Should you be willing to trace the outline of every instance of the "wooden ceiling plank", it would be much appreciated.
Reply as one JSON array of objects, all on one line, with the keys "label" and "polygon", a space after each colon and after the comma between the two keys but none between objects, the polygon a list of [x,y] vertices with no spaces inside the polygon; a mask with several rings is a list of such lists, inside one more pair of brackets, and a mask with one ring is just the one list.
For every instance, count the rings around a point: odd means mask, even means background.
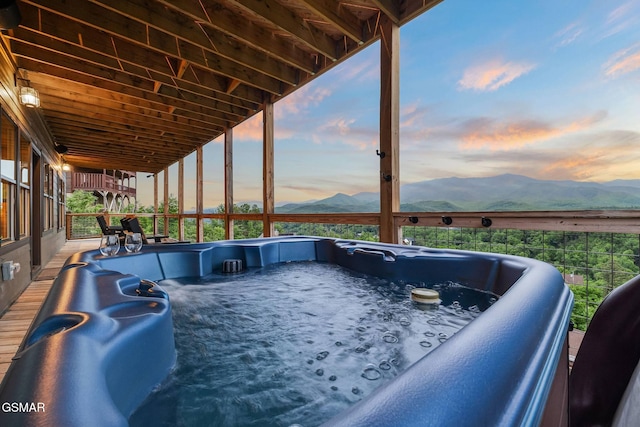
[{"label": "wooden ceiling plank", "polygon": [[241,44],[236,40],[214,31],[204,32],[193,20],[174,10],[163,7],[157,8],[149,7],[149,2],[145,0],[129,0],[125,2],[114,2],[110,0],[90,0],[93,4],[97,4],[107,9],[133,20],[143,23],[163,32],[204,49],[211,54],[223,57],[245,67],[280,80],[288,84],[296,84],[296,73],[293,68],[278,61],[266,60],[263,53]]},{"label": "wooden ceiling plank", "polygon": [[418,16],[426,12],[437,5],[444,0],[404,0],[401,4],[400,16],[401,20],[400,24],[403,25]]},{"label": "wooden ceiling plank", "polygon": [[[168,76],[174,77],[165,60],[167,55],[180,55],[180,53],[174,37],[168,42],[159,42],[160,36],[153,32],[153,40],[161,44],[160,48],[129,41],[70,19],[29,5],[21,8],[23,17],[20,29],[14,30],[15,38],[21,38],[19,31],[29,31],[38,32],[48,37],[54,37],[101,54],[142,66]],[[200,82],[194,80],[191,73],[186,73],[183,77],[188,83],[177,79],[174,84],[184,89],[184,85],[192,84],[189,89],[193,92],[211,90],[218,94],[218,99],[231,104],[243,106],[248,109],[255,110],[258,104],[262,103],[262,94],[257,91],[243,90],[236,91],[237,96],[231,97],[225,94],[226,87],[217,82],[214,74],[209,70],[209,74],[201,73]],[[206,62],[199,49],[195,55],[191,55],[189,59],[198,61],[199,65],[206,66]],[[78,42],[77,34],[84,34],[83,43]],[[245,100],[250,101],[252,105],[243,105]],[[187,49],[185,53],[190,54],[193,49]],[[218,77],[226,81],[227,77]]]},{"label": "wooden ceiling plank", "polygon": [[[159,104],[167,106],[171,105],[177,108],[196,110],[200,114],[209,116],[227,121],[237,121],[239,116],[235,114],[229,117],[230,112],[220,112],[203,105],[201,99],[197,102],[190,96],[168,88],[161,88],[163,95],[154,93],[155,82],[150,79],[145,79],[120,71],[111,69],[98,65],[91,64],[81,61],[77,58],[67,57],[35,46],[21,44],[17,41],[13,41],[18,45],[14,50],[14,54],[18,57],[38,61],[46,64],[54,63],[68,70],[113,82],[120,83],[123,87],[122,92],[145,99],[153,97],[158,97]],[[132,88],[126,92],[124,87]],[[147,93],[135,92],[140,90]],[[162,111],[167,111],[165,106]],[[247,111],[243,110],[237,113]]]},{"label": "wooden ceiling plank", "polygon": [[[176,45],[176,36],[154,27],[152,28],[139,22],[128,18],[114,11],[101,7],[87,7],[86,0],[67,0],[55,3],[55,7],[47,0],[22,0],[26,4],[31,5],[105,31],[111,34],[145,46],[167,46]],[[274,94],[281,93],[280,85],[276,78],[259,73],[255,68],[258,64],[242,64],[227,58],[219,56],[215,62],[217,68],[207,67],[212,71],[228,76],[237,77],[242,80],[244,84],[255,86]],[[180,39],[184,45],[189,45],[202,55],[202,51],[207,51],[210,47],[208,41],[202,46],[197,45],[186,39]],[[254,73],[247,72],[247,67],[254,69]],[[195,62],[193,58],[185,58],[190,62]],[[210,55],[218,55],[212,51],[209,51]],[[182,29],[183,34],[187,32]]]},{"label": "wooden ceiling plank", "polygon": [[51,108],[45,111],[52,122],[62,120],[75,123],[79,126],[83,125],[89,127],[94,126],[98,123],[112,123],[116,120],[120,121],[124,124],[129,123],[135,124],[134,130],[143,129],[139,132],[145,132],[144,125],[151,126],[162,131],[171,132],[176,135],[182,135],[182,139],[197,141],[214,139],[213,136],[219,135],[222,131],[221,129],[205,134],[201,132],[189,132],[184,129],[175,127],[171,128],[167,128],[165,123],[161,121],[150,119],[143,123],[137,117],[128,122],[125,122],[127,116],[122,114],[118,115],[114,113],[100,110],[96,111],[84,116],[79,116],[68,106],[61,105],[61,106],[56,105],[56,110],[54,113]]},{"label": "wooden ceiling plank", "polygon": [[[62,53],[72,58],[89,62],[99,67],[110,68],[117,72],[122,64],[105,55],[94,53],[84,48],[37,34],[25,29],[20,29],[15,32],[14,37],[9,38],[14,41],[12,45],[13,53],[19,56],[28,56],[46,62],[56,62],[55,56]],[[187,101],[206,108],[213,107],[220,112],[234,114],[238,116],[245,116],[248,110],[241,108],[237,108],[227,103],[220,103],[216,97],[207,97],[202,95],[203,88],[195,87],[190,95],[184,94],[173,97],[181,102]],[[121,71],[136,75],[149,75],[146,69],[134,68],[127,62]],[[152,92],[158,93],[160,84],[157,77],[150,76]],[[169,75],[162,81],[169,85],[175,85],[174,81]],[[43,49],[50,52],[51,57],[39,51]],[[79,67],[81,63],[75,64]],[[212,96],[214,92],[209,92]],[[230,101],[232,98],[227,97]]]},{"label": "wooden ceiling plank", "polygon": [[[222,92],[226,93],[226,83],[229,78],[215,75],[202,68],[191,65],[183,77],[183,80],[176,82],[180,86],[182,81],[186,81],[205,86],[213,90],[218,94]],[[253,110],[263,102],[264,98],[263,92],[254,87],[242,84],[233,92],[234,104],[238,98],[251,104]]]},{"label": "wooden ceiling plank", "polygon": [[276,26],[319,54],[326,57],[332,61],[337,60],[335,45],[335,40],[331,37],[317,28],[300,19],[296,14],[279,3],[275,1],[271,0],[260,1],[256,0],[237,0],[236,2],[248,11],[256,15],[261,16]]},{"label": "wooden ceiling plank", "polygon": [[[120,104],[152,110],[168,112],[166,106],[152,100],[143,99],[139,97],[134,97],[117,90],[109,90],[77,82],[66,80],[62,77],[35,72],[29,74],[32,83],[43,89],[47,92],[54,92],[58,94],[67,93],[75,93],[91,99],[94,104],[99,105],[104,104],[104,101],[113,101]],[[171,117],[172,123],[176,123],[172,116],[168,115],[166,117]],[[186,126],[195,126],[191,123]],[[53,68],[49,66],[49,71]]]},{"label": "wooden ceiling plank", "polygon": [[110,126],[110,124],[105,122],[99,123],[95,121],[90,122],[85,120],[79,121],[64,119],[59,119],[50,114],[48,122],[50,128],[55,133],[59,130],[65,130],[71,132],[78,131],[81,136],[84,129],[88,136],[90,132],[99,132],[105,135],[120,135],[132,137],[143,135],[147,138],[169,138],[175,140],[179,144],[192,146],[195,140],[200,140],[195,138],[173,133],[166,132],[158,129],[146,129],[138,127],[134,127]]},{"label": "wooden ceiling plank", "polygon": [[[193,83],[192,80],[196,80],[190,66],[182,79],[173,79],[167,76],[153,72],[149,72],[149,75],[152,79],[173,87],[181,92],[186,91],[199,96],[209,98],[205,104],[217,110],[219,107],[221,112],[231,112],[237,115],[244,115],[248,112],[254,113],[260,106],[255,102],[250,102],[241,97],[231,96],[226,93],[221,93],[218,89],[214,90],[206,85],[202,85],[198,83]],[[221,84],[215,79],[211,82],[216,85]],[[229,105],[225,108],[217,103],[223,103]],[[204,76],[211,77],[210,73],[204,72]],[[209,82],[209,79],[204,80]]]},{"label": "wooden ceiling plank", "polygon": [[[223,129],[226,123],[222,120],[207,118],[193,114],[189,117],[183,116],[178,117],[174,114],[170,114],[157,111],[151,111],[143,108],[121,104],[117,102],[112,102],[107,100],[103,100],[98,103],[83,102],[80,98],[72,98],[50,94],[42,94],[42,98],[50,104],[43,103],[43,108],[62,108],[67,107],[68,110],[79,112],[89,115],[96,113],[100,113],[112,116],[114,120],[132,116],[151,121],[159,121],[168,126],[179,121],[181,123],[186,123],[189,118],[192,126],[197,126],[201,129],[209,128],[212,134],[219,130]],[[84,111],[78,109],[82,107]]]},{"label": "wooden ceiling plank", "polygon": [[[187,143],[164,136],[151,137],[149,136],[132,136],[127,134],[113,133],[104,133],[92,131],[79,132],[77,129],[69,129],[59,126],[51,128],[57,139],[63,138],[69,141],[73,140],[85,142],[91,140],[92,144],[99,145],[111,144],[115,146],[124,144],[127,145],[132,141],[146,145],[147,149],[151,144],[156,148],[162,145],[167,153],[175,154],[181,152],[180,147],[195,147],[197,140]],[[72,153],[75,147],[68,147]]]},{"label": "wooden ceiling plank", "polygon": [[[288,40],[275,36],[272,32],[258,26],[229,11],[223,4],[213,1],[208,1],[204,3],[197,1],[187,1],[177,2],[165,0],[156,0],[164,5],[178,10],[206,27],[223,32],[245,43],[255,49],[261,51],[294,67],[309,73],[314,73],[313,62],[308,52],[301,49]],[[318,30],[313,36],[299,40],[307,45],[309,49],[318,54],[333,56],[334,46],[333,40]]]},{"label": "wooden ceiling plank", "polygon": [[399,2],[392,0],[372,0],[373,4],[379,8],[390,20],[392,22],[397,25],[399,25],[401,20]]},{"label": "wooden ceiling plank", "polygon": [[[148,121],[143,121],[136,118],[130,118],[122,117],[115,124],[112,116],[95,112],[89,116],[86,115],[80,116],[74,111],[66,111],[62,108],[57,110],[47,109],[46,111],[48,121],[59,123],[68,123],[79,127],[84,126],[103,128],[107,129],[111,126],[123,131],[128,130],[139,132],[143,132],[149,129],[150,125]],[[154,122],[151,127],[159,132],[170,132],[176,135],[181,135],[186,138],[206,139],[211,137],[211,132],[205,132],[193,127],[189,128],[176,125],[169,127],[159,122]]]},{"label": "wooden ceiling plank", "polygon": [[[151,112],[128,106],[122,106],[119,108],[113,104],[106,102],[102,102],[98,105],[81,104],[77,101],[69,100],[62,97],[57,98],[50,95],[46,95],[47,100],[49,107],[43,107],[44,112],[54,109],[77,116],[87,116],[93,118],[98,118],[124,122],[129,119],[146,122],[151,127],[169,128],[176,132],[195,135],[211,135],[212,138],[218,135],[224,128],[224,124],[212,121],[205,121],[201,119],[166,114],[158,112]],[[189,126],[194,129],[190,134],[189,130]],[[79,107],[85,108],[85,111],[80,110]]]},{"label": "wooden ceiling plank", "polygon": [[341,6],[339,2],[328,0],[299,0],[329,24],[337,28],[349,38],[359,44],[364,44],[362,23],[357,18],[357,17]]}]

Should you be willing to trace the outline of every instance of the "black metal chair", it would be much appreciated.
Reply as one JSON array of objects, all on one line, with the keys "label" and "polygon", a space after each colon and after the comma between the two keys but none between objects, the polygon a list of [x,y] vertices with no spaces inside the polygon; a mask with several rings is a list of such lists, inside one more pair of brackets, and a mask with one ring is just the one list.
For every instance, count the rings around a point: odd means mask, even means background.
[{"label": "black metal chair", "polygon": [[125,234],[124,233],[124,228],[121,226],[113,226],[108,224],[104,215],[97,215],[96,219],[102,231],[103,235],[119,235],[120,239],[124,239]]},{"label": "black metal chair", "polygon": [[120,220],[123,229],[128,232],[135,233],[140,233],[143,240],[143,244],[148,244],[150,238],[156,243],[160,243],[164,239],[170,237],[166,235],[155,235],[147,237],[144,232],[138,220],[138,218],[134,217],[125,217]]}]

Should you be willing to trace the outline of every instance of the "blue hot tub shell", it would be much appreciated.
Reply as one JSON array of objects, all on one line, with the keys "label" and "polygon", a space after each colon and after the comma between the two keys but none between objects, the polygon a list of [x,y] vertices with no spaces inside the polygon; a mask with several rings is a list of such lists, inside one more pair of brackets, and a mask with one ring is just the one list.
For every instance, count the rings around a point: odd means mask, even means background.
[{"label": "blue hot tub shell", "polygon": [[567,331],[573,299],[559,272],[546,263],[512,256],[309,237],[290,237],[216,242],[204,244],[145,246],[140,253],[103,257],[96,250],[77,254],[67,260],[18,351],[0,387],[0,402],[34,403],[30,411],[0,410],[0,426],[127,426],[129,416],[166,377],[176,361],[170,301],[159,289],[151,296],[140,296],[136,291],[142,279],[151,281],[190,276],[202,276],[221,271],[223,260],[239,258],[248,269],[277,263],[313,260],[334,263],[356,271],[394,280],[434,284],[450,281],[502,295],[494,305],[442,345],[362,401],[329,421],[326,425],[347,426],[451,426],[567,424]]}]

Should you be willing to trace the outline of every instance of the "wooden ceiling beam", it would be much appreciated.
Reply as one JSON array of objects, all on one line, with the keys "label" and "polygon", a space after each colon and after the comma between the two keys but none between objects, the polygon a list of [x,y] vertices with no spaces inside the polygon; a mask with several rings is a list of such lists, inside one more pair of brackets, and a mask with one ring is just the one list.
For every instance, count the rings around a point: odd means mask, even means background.
[{"label": "wooden ceiling beam", "polygon": [[[81,131],[77,129],[72,129],[59,125],[51,124],[52,130],[58,140],[63,139],[69,141],[86,141],[91,140],[94,145],[101,145],[118,146],[122,145],[127,146],[133,143],[148,147],[152,144],[154,148],[161,147],[168,153],[175,154],[181,153],[186,149],[194,148],[196,144],[193,141],[186,143],[181,140],[170,137],[166,135],[154,137],[148,136],[132,135],[116,133],[108,133],[97,131]],[[69,147],[70,152],[73,152],[74,147]]]},{"label": "wooden ceiling beam", "polygon": [[83,135],[83,131],[87,136],[93,133],[100,133],[104,135],[118,135],[126,137],[143,137],[151,139],[162,139],[167,138],[175,140],[177,144],[193,146],[194,142],[199,142],[203,139],[208,139],[208,137],[201,137],[201,139],[196,139],[195,137],[182,134],[170,133],[163,130],[134,128],[128,128],[120,126],[111,126],[105,122],[100,123],[84,121],[80,122],[67,119],[61,120],[50,114],[49,127],[56,136],[58,131],[65,130],[69,132],[77,131],[79,135]]},{"label": "wooden ceiling beam", "polygon": [[70,113],[74,111],[83,115],[102,114],[105,116],[111,116],[113,120],[120,120],[130,117],[149,121],[149,127],[153,127],[157,123],[169,126],[173,123],[179,123],[183,124],[188,122],[201,130],[208,129],[212,135],[224,129],[223,122],[218,121],[193,118],[190,120],[181,116],[179,120],[176,116],[161,112],[147,110],[143,108],[121,104],[116,101],[103,100],[99,102],[91,103],[79,97],[50,93],[41,93],[41,105],[43,109],[58,109]]},{"label": "wooden ceiling beam", "polygon": [[[179,2],[168,0],[156,0],[161,4],[185,14],[195,21],[200,22],[203,27],[220,31],[234,37],[250,46],[303,71],[310,73],[314,72],[314,62],[308,52],[304,51],[287,41],[260,27],[232,13],[220,3],[215,1],[199,2],[185,1]],[[288,33],[296,37],[313,51],[321,55],[325,55],[335,59],[335,41],[317,29],[309,27],[303,23],[297,22],[298,28],[292,27]],[[270,9],[275,16],[279,15],[278,11]]]},{"label": "wooden ceiling beam", "polygon": [[[58,110],[47,109],[46,111],[48,120],[58,123],[63,123],[80,127],[94,127],[107,130],[112,126],[118,131],[149,132],[149,125],[148,121],[143,121],[136,118],[120,117],[117,122],[114,122],[113,116],[95,112],[88,116],[87,115],[79,116],[77,111],[69,111],[62,108]],[[164,124],[158,122],[154,122],[153,127],[158,133],[163,132],[167,132],[194,140],[199,140],[211,138],[210,130],[206,132],[193,127],[189,128],[185,127],[181,127],[175,124],[170,127]]]},{"label": "wooden ceiling beam", "polygon": [[[175,10],[165,8],[161,11],[156,10],[160,8],[150,8],[147,0],[129,0],[125,2],[114,2],[110,0],[88,0],[95,4],[99,5],[128,19],[137,21],[178,39],[190,43],[203,50],[208,54],[233,61],[242,66],[282,81],[287,84],[297,84],[296,72],[294,68],[275,60],[269,60],[264,52],[256,50],[246,45],[217,32],[212,31],[206,32],[191,19]],[[248,80],[246,84],[252,84]]]},{"label": "wooden ceiling beam", "polygon": [[356,16],[351,13],[338,2],[327,0],[299,0],[311,10],[318,15],[327,23],[338,29],[353,41],[359,44],[363,44],[365,40],[363,36],[363,25]]},{"label": "wooden ceiling beam", "polygon": [[[169,34],[157,25],[147,24],[140,20],[134,20],[115,11],[105,4],[101,4],[88,8],[86,0],[66,0],[53,5],[47,0],[23,0],[23,3],[107,32],[128,41],[163,51],[168,55],[182,58],[195,63],[203,63],[211,71],[225,76],[238,78],[245,84],[256,87],[276,95],[281,93],[281,81],[277,78],[260,71],[260,65],[270,67],[269,73],[276,73],[274,61],[261,61],[254,56],[252,65],[236,61],[222,55],[215,49],[227,49],[225,44],[213,47],[202,31],[190,32],[171,22],[165,17],[158,14],[152,14],[153,19],[162,20],[163,24],[171,26],[171,31],[183,34],[182,38],[175,34]],[[133,2],[115,2],[114,5],[131,5],[133,12],[144,13]],[[183,35],[188,34],[200,40],[198,45]],[[289,81],[296,82],[296,73],[291,71]],[[50,25],[57,25],[56,19],[46,21]],[[243,59],[250,56],[246,53],[242,53]],[[191,59],[185,55],[192,52]]]},{"label": "wooden ceiling beam", "polygon": [[399,2],[392,0],[372,0],[373,4],[379,8],[383,14],[384,14],[388,17],[390,21],[397,25],[399,24],[401,19],[400,12],[400,7]]},{"label": "wooden ceiling beam", "polygon": [[406,0],[401,2],[400,19],[400,25],[404,25],[411,20],[427,11],[442,2],[444,0]]},{"label": "wooden ceiling beam", "polygon": [[[40,63],[45,65],[56,64],[68,71],[88,75],[96,85],[95,78],[108,81],[110,86],[115,82],[120,84],[122,92],[141,99],[155,99],[159,104],[164,106],[162,111],[168,111],[167,107],[172,106],[178,109],[195,111],[200,115],[209,117],[227,122],[236,122],[246,118],[247,110],[229,111],[235,108],[227,104],[209,100],[197,95],[180,91],[174,88],[163,86],[155,93],[155,81],[112,69],[106,68],[102,66],[85,62],[77,58],[70,57],[32,45],[24,44],[18,41],[14,41],[12,46],[14,55],[22,59]],[[40,68],[31,63],[31,69],[42,72]],[[70,79],[79,82],[80,77],[76,75]]]},{"label": "wooden ceiling beam", "polygon": [[[157,173],[175,163],[176,159],[164,153],[158,153],[150,154],[148,147],[146,150],[134,147],[122,147],[98,152],[88,149],[79,149],[73,154],[69,154],[65,155],[65,161],[74,166],[95,169],[98,164],[100,168],[111,169],[129,170],[143,172]],[[188,152],[178,154],[182,157],[189,154]]]},{"label": "wooden ceiling beam", "polygon": [[[202,21],[209,28],[215,28],[249,44],[256,49],[264,50],[267,45],[268,53],[308,73],[314,73],[313,61],[308,53],[301,52],[297,56],[290,45],[282,46],[273,34],[264,34],[264,30],[260,30],[255,26],[245,20],[244,25],[240,25],[238,16],[230,12],[220,2],[178,2],[167,0],[158,0],[158,2],[181,11],[196,20]],[[337,60],[336,53],[336,41],[326,34],[298,18],[291,10],[272,0],[259,1],[253,0],[236,0],[236,3],[249,12],[268,21],[284,32],[295,38],[317,54],[325,56],[333,61]],[[291,64],[291,58],[298,59]]]},{"label": "wooden ceiling beam", "polygon": [[[65,17],[31,6],[23,7],[21,27],[12,31],[14,37],[21,38],[23,31],[30,31],[60,40],[118,60],[144,66],[150,74],[156,72],[170,78],[163,80],[170,84],[172,77],[175,86],[197,93],[201,91],[213,93],[221,101],[253,110],[262,102],[262,95],[260,91],[244,85],[244,90],[238,90],[236,96],[229,96],[225,94],[224,86],[220,83],[228,78],[221,75],[217,76],[208,69],[204,72],[208,64],[200,51],[195,52],[191,49],[182,48],[174,43],[163,43],[164,49],[157,49],[152,46],[132,42],[96,29]],[[188,64],[195,64],[201,66],[203,71],[199,72],[199,79],[195,79],[192,72],[185,72],[180,79],[175,79],[172,71],[168,66],[167,58],[179,54],[187,54],[189,58],[182,60]],[[250,106],[245,100],[251,102]]]}]

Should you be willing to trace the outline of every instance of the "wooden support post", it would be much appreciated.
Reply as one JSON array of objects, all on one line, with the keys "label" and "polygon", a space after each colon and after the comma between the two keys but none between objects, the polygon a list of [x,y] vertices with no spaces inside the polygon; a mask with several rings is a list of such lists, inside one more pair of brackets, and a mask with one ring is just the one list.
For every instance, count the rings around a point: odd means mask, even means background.
[{"label": "wooden support post", "polygon": [[204,227],[202,215],[204,210],[203,193],[203,146],[198,146],[196,150],[196,211],[197,215],[196,226],[196,238],[197,242],[204,242]]},{"label": "wooden support post", "polygon": [[184,216],[183,218],[184,210],[184,157],[178,161],[178,213],[180,214],[178,218],[178,240],[184,240]]},{"label": "wooden support post", "polygon": [[274,235],[274,225],[270,219],[270,215],[274,213],[274,120],[274,107],[272,102],[267,102],[264,107],[263,112],[263,237],[270,237]]},{"label": "wooden support post", "polygon": [[225,131],[224,148],[224,162],[225,166],[224,173],[224,185],[225,199],[224,203],[225,211],[225,216],[224,218],[226,239],[230,240],[234,239],[234,223],[230,216],[233,212],[234,201],[233,190],[233,128],[229,128]]},{"label": "wooden support post", "polygon": [[399,43],[399,27],[388,19],[383,17],[380,28],[381,34],[380,77],[381,81],[380,104],[380,223],[380,241],[390,243],[398,243],[400,238],[400,228],[394,225],[393,213],[399,211],[400,206],[399,189],[399,56],[400,52]]},{"label": "wooden support post", "polygon": [[169,169],[168,167],[163,170],[164,180],[164,199],[163,206],[164,222],[163,220],[164,227],[162,235],[169,235],[169,220],[168,216],[169,210]]},{"label": "wooden support post", "polygon": [[159,200],[158,177],[157,173],[154,173],[153,177],[154,187],[154,208],[153,213],[154,211],[153,222],[153,234],[158,234],[158,226],[157,217],[159,205]]}]

